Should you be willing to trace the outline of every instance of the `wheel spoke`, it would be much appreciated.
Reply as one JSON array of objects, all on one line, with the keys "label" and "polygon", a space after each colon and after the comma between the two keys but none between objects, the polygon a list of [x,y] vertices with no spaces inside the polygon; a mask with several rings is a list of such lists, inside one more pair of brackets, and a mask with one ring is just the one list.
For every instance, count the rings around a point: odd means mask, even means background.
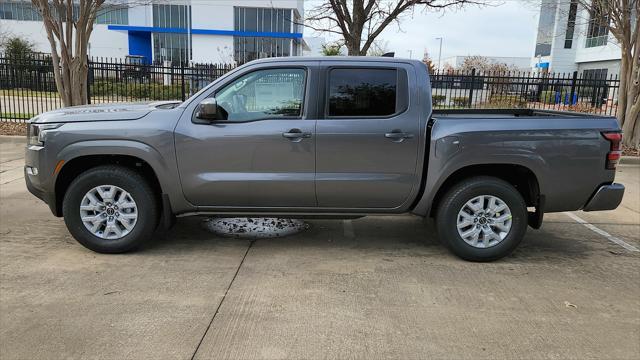
[{"label": "wheel spoke", "polygon": [[87,205],[81,205],[80,208],[81,211],[100,211],[100,206],[97,204],[89,204]]},{"label": "wheel spoke", "polygon": [[506,213],[508,214],[504,214],[494,219],[493,219],[496,224],[500,223],[504,224],[506,221],[511,219],[512,217],[510,213]]},{"label": "wheel spoke", "polygon": [[119,208],[122,209],[127,209],[134,208],[136,207],[135,203],[131,202],[119,202],[118,205]]},{"label": "wheel spoke", "polygon": [[472,200],[472,202],[468,202],[467,205],[468,206],[474,211],[474,214],[484,209],[484,196],[480,196]]},{"label": "wheel spoke", "polygon": [[125,221],[119,220],[118,222],[123,225],[126,229],[126,230],[130,231],[133,227],[133,223],[132,225],[129,221]]},{"label": "wheel spoke", "polygon": [[104,221],[96,221],[94,222],[93,222],[91,227],[90,230],[91,231],[94,233],[100,228],[103,222]]},{"label": "wheel spoke", "polygon": [[495,223],[494,226],[500,230],[502,232],[508,232],[510,228],[510,226],[508,226],[503,223]]},{"label": "wheel spoke", "polygon": [[129,220],[138,218],[136,213],[120,213],[120,218]]},{"label": "wheel spoke", "polygon": [[114,234],[115,232],[116,237],[118,238],[122,237],[122,231],[115,222],[111,225],[111,229]]},{"label": "wheel spoke", "polygon": [[492,196],[489,199],[487,209],[488,210],[493,213],[497,212],[496,211],[497,203],[497,198],[496,198]]},{"label": "wheel spoke", "polygon": [[475,227],[461,234],[461,236],[465,239],[471,238],[473,240],[477,241],[480,233],[482,229],[478,228]]}]

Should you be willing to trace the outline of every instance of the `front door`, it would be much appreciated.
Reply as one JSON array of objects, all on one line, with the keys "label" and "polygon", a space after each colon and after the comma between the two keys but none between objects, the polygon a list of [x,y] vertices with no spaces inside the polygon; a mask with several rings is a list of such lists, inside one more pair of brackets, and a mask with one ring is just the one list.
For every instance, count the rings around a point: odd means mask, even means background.
[{"label": "front door", "polygon": [[188,201],[198,206],[237,207],[316,207],[314,182],[315,166],[315,119],[306,119],[307,98],[306,93],[310,69],[303,67],[287,68],[261,68],[243,73],[213,92],[209,97],[214,96],[219,107],[220,120],[207,124],[200,123],[187,111],[176,129],[176,146],[178,165],[184,194]]},{"label": "front door", "polygon": [[[316,187],[318,206],[332,208],[366,208],[391,209],[399,207],[407,201],[414,187],[418,185],[417,163],[420,140],[420,118],[415,94],[410,94],[409,85],[416,81],[413,67],[400,64],[388,64],[380,63],[366,68],[349,68],[347,64],[331,66],[326,69],[325,116],[317,121],[317,162]],[[415,96],[411,105],[409,101],[410,95]]]}]

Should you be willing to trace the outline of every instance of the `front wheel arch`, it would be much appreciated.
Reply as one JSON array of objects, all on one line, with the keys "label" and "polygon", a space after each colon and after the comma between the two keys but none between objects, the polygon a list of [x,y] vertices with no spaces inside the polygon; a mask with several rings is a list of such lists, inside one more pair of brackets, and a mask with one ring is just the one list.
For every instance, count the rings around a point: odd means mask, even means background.
[{"label": "front wheel arch", "polygon": [[86,155],[77,157],[65,162],[57,175],[55,183],[55,216],[62,217],[62,206],[63,200],[68,189],[73,180],[83,173],[93,168],[104,165],[115,165],[124,167],[132,170],[142,175],[152,188],[157,195],[158,203],[163,204],[161,194],[163,193],[161,184],[155,171],[148,162],[138,157],[127,155]]}]

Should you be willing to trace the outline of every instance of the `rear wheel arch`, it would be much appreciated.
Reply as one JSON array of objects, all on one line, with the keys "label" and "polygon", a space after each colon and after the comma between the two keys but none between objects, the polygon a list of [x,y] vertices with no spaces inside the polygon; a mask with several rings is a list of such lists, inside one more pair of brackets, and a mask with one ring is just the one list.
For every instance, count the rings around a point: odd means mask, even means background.
[{"label": "rear wheel arch", "polygon": [[95,154],[97,155],[84,155],[73,158],[65,162],[57,175],[55,182],[55,212],[56,216],[62,216],[62,203],[70,184],[81,174],[93,168],[105,165],[112,165],[121,166],[133,170],[142,175],[154,191],[160,204],[161,202],[162,187],[156,172],[148,162],[136,156],[114,154],[116,155]]},{"label": "rear wheel arch", "polygon": [[514,186],[521,195],[529,207],[539,207],[540,187],[538,179],[534,172],[529,168],[525,166],[517,164],[480,164],[463,167],[453,172],[442,182],[437,191],[429,208],[429,216],[434,217],[440,202],[445,194],[454,186],[463,181],[473,177],[486,176],[497,178],[502,180]]}]

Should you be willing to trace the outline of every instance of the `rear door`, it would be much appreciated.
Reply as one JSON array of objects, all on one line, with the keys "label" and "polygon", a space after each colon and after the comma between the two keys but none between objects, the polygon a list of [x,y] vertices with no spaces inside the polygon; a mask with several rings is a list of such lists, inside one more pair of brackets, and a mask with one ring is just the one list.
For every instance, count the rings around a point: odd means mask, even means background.
[{"label": "rear door", "polygon": [[420,123],[418,98],[408,90],[415,87],[415,69],[410,64],[396,63],[372,62],[365,66],[354,66],[347,63],[337,62],[324,68],[324,116],[316,122],[316,191],[318,206],[329,208],[371,208],[390,209],[400,207],[407,201],[413,189],[419,182],[417,171]]}]

